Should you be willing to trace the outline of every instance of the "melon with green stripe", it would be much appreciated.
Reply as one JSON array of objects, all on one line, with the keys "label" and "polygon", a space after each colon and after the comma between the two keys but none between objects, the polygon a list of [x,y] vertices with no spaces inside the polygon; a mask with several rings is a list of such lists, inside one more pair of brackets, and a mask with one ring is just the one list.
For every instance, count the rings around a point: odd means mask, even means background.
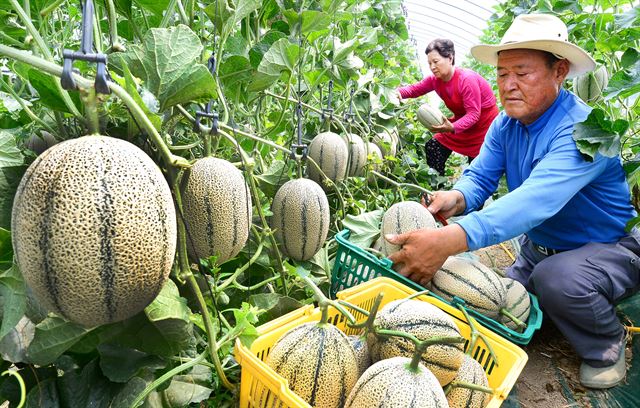
[{"label": "melon with green stripe", "polygon": [[397,152],[398,142],[397,135],[393,134],[386,130],[377,133],[373,136],[373,141],[379,148],[384,157],[389,156],[394,157]]},{"label": "melon with green stripe", "polygon": [[[432,229],[436,228],[436,223],[432,214],[423,206],[419,203],[414,201],[404,201],[392,205],[385,213],[382,220],[381,229],[381,236],[383,237],[387,234],[402,234],[421,229]],[[382,254],[388,256],[400,249],[400,245],[391,244],[386,239],[382,239]]]},{"label": "melon with green stripe", "polygon": [[418,119],[427,129],[432,130],[434,126],[441,125],[445,119],[444,115],[440,111],[440,110],[431,106],[427,103],[423,103],[418,109],[417,114]]},{"label": "melon with green stripe", "polygon": [[251,196],[246,182],[241,171],[228,161],[212,157],[208,157],[197,160],[185,177],[182,188],[182,198],[184,217],[187,233],[187,244],[192,255],[196,258],[207,258],[211,256],[217,256],[217,263],[220,264],[236,256],[244,246],[248,238],[252,215],[252,207]]},{"label": "melon with green stripe", "polygon": [[345,404],[345,408],[373,408],[377,407],[394,408],[447,408],[448,404],[443,390],[434,374],[421,363],[416,371],[412,371],[409,367],[412,359],[405,357],[394,357],[377,362],[367,369],[354,386]]},{"label": "melon with green stripe", "polygon": [[275,236],[279,243],[285,255],[297,261],[304,261],[313,257],[324,244],[329,230],[330,212],[328,201],[325,193],[317,183],[308,179],[295,179],[287,182],[277,191],[272,203],[271,210],[273,214],[271,225],[275,232]]},{"label": "melon with green stripe", "polygon": [[[481,408],[485,407],[489,400],[491,395],[480,390],[453,386],[446,395],[447,400],[450,408]],[[460,382],[485,387],[489,387],[488,380],[483,368],[478,362],[468,355],[465,354],[463,362],[455,378],[452,383],[452,386]]]},{"label": "melon with green stripe", "polygon": [[355,353],[346,335],[336,327],[327,323],[307,322],[290,330],[277,340],[266,360],[266,364],[288,381],[289,388],[313,407],[320,408],[334,408],[343,407],[348,395],[358,378],[358,370]]},{"label": "melon with green stripe", "polygon": [[11,222],[13,246],[16,260],[26,282],[39,302],[49,310],[83,326],[94,326],[119,321],[132,316],[144,309],[159,293],[171,270],[176,249],[176,215],[170,190],[160,170],[142,150],[127,141],[96,135],[69,140],[50,147],[31,164],[23,177],[15,195]]},{"label": "melon with green stripe", "polygon": [[366,336],[360,335],[349,335],[348,337],[351,344],[354,350],[356,358],[358,369],[358,377],[364,373],[372,364],[371,357],[366,340]]},{"label": "melon with green stripe", "polygon": [[[458,327],[449,315],[437,307],[429,303],[413,299],[399,299],[388,303],[377,314],[374,324],[376,328],[410,333],[422,341],[429,339],[436,336],[449,337],[461,336]],[[438,344],[428,347],[422,356],[422,362],[436,377],[440,385],[444,386],[453,380],[463,360],[463,348],[461,344]],[[415,349],[414,343],[406,338],[394,336],[379,336],[369,332],[367,339],[372,360],[377,361],[399,356],[412,357]]]},{"label": "melon with green stripe", "polygon": [[608,84],[609,78],[606,66],[602,65],[592,72],[588,72],[573,79],[573,90],[575,94],[581,98],[584,102],[589,103],[593,102],[599,99]]},{"label": "melon with green stripe", "polygon": [[489,268],[480,262],[472,259],[457,257],[449,257],[434,275],[431,281],[431,288],[432,292],[450,302],[456,296],[464,300],[467,307],[495,320],[499,318],[501,308],[505,307],[506,290],[499,276]]},{"label": "melon with green stripe", "polygon": [[349,133],[343,137],[348,147],[349,157],[348,176],[362,176],[367,162],[367,146],[364,141],[358,134]]},{"label": "melon with green stripe", "polygon": [[[347,174],[347,168],[349,156],[349,150],[344,140],[338,134],[331,132],[324,132],[315,136],[309,145],[308,150],[308,156],[318,165],[325,176],[334,182],[344,180]],[[307,165],[309,178],[322,185],[323,178],[319,170],[311,163]]]},{"label": "melon with green stripe", "polygon": [[[526,323],[530,313],[530,306],[531,306],[529,293],[521,283],[511,278],[503,277],[505,278],[501,278],[506,290],[506,296],[505,309],[511,314],[522,322]],[[518,326],[510,318],[502,314],[501,319],[502,323],[514,330],[519,330]]]}]

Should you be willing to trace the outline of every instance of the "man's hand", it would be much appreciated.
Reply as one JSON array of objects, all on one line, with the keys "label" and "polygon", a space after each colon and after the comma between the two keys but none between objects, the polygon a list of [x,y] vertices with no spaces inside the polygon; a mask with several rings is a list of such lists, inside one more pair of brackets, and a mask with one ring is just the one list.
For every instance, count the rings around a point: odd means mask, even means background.
[{"label": "man's hand", "polygon": [[447,219],[455,215],[463,213],[466,207],[466,203],[463,195],[460,191],[454,190],[448,191],[438,191],[429,195],[429,202],[422,202],[433,215],[437,214]]},{"label": "man's hand", "polygon": [[385,239],[392,244],[401,245],[401,250],[389,256],[395,270],[402,275],[424,286],[429,282],[448,257],[467,250],[466,233],[458,224],[452,224],[443,228],[435,229],[423,229],[397,235],[386,235]]},{"label": "man's hand", "polygon": [[441,133],[453,133],[454,131],[454,127],[452,123],[446,118],[444,118],[444,122],[440,125],[431,126],[431,130],[434,132]]}]

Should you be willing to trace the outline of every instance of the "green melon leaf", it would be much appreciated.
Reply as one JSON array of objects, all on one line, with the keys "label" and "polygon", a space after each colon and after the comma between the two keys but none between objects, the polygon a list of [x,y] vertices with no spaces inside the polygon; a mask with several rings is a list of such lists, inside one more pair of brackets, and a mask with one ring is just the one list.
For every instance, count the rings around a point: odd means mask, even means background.
[{"label": "green melon leaf", "polygon": [[27,349],[33,338],[35,330],[35,324],[28,319],[27,317],[23,316],[0,341],[0,356],[2,360],[14,363],[26,362],[28,361],[26,353]]},{"label": "green melon leaf", "polygon": [[265,53],[249,86],[249,91],[257,92],[266,89],[279,79],[282,73],[290,75],[294,71],[299,58],[299,47],[293,44],[286,38],[281,38],[274,43],[269,50]]},{"label": "green melon leaf", "polygon": [[26,306],[26,287],[22,276],[16,264],[11,267],[0,274],[0,294],[3,300],[3,307],[2,324],[0,327],[0,339],[2,338],[14,328],[25,314]]},{"label": "green melon leaf", "polygon": [[148,369],[153,370],[165,368],[166,364],[161,358],[137,350],[108,343],[103,343],[97,347],[100,357],[100,367],[104,375],[112,382],[123,383],[130,381],[134,376],[144,369]]},{"label": "green melon leaf", "polygon": [[[28,72],[28,78],[30,83],[37,91],[39,95],[39,101],[44,105],[56,111],[68,113],[71,113],[64,101],[56,83],[59,79],[55,78],[36,69],[30,69]],[[78,91],[70,91],[69,94],[75,106],[79,108],[80,112],[82,110]]]},{"label": "green melon leaf", "polygon": [[11,234],[9,230],[0,227],[0,271],[5,271],[13,266],[13,250],[12,245]]},{"label": "green melon leaf", "polygon": [[35,336],[27,351],[27,356],[30,362],[37,365],[47,365],[52,363],[67,350],[93,329],[88,329],[59,317],[54,315],[51,315],[37,325],[36,326]]},{"label": "green melon leaf", "polygon": [[302,35],[307,34],[311,32],[323,30],[330,26],[332,17],[326,13],[314,10],[303,10],[299,17],[298,10],[283,10],[283,14],[291,27],[296,27],[296,34],[300,18],[302,22]]},{"label": "green melon leaf", "polygon": [[157,130],[160,130],[162,125],[162,118],[156,114],[150,111],[149,107],[144,102],[137,89],[137,84],[126,63],[121,62],[123,73],[123,77],[120,77],[115,74],[112,74],[113,79],[120,84],[134,100],[143,111]]},{"label": "green melon leaf", "polygon": [[211,387],[211,381],[212,373],[210,368],[202,365],[197,365],[187,374],[181,375],[177,375],[172,378],[170,386],[163,392],[167,407],[184,407],[194,403],[196,404],[207,399],[213,390]]},{"label": "green melon leaf", "polygon": [[[290,312],[303,306],[301,302],[291,297],[282,295],[278,293],[258,293],[248,297],[247,301],[259,309],[263,310],[263,314],[260,317],[260,323],[264,323]],[[250,346],[250,342],[249,344],[242,342],[246,346]]]},{"label": "green melon leaf", "polygon": [[50,378],[43,381],[38,382],[38,386],[32,387],[27,396],[25,407],[28,408],[59,408],[62,406],[55,379]]},{"label": "green melon leaf", "polygon": [[371,247],[371,245],[378,236],[380,232],[380,224],[385,211],[379,209],[373,211],[364,213],[356,216],[352,215],[347,215],[343,221],[343,227],[347,228],[351,231],[350,234],[349,241],[355,245],[365,248]]},{"label": "green melon leaf", "polygon": [[[147,386],[151,383],[152,379],[148,380],[137,376],[130,379],[117,395],[115,395],[111,403],[111,408],[131,408],[138,395],[142,393]],[[153,392],[147,398],[143,406],[147,408],[156,407],[162,407],[161,403],[157,404],[153,404],[152,401],[156,401],[158,396],[157,393]]]},{"label": "green melon leaf", "polygon": [[147,10],[157,15],[162,16],[163,12],[168,8],[169,0],[133,0],[134,3]]},{"label": "green melon leaf", "polygon": [[283,38],[286,38],[286,34],[282,32],[278,31],[269,31],[261,38],[260,42],[254,45],[249,52],[249,57],[252,67],[257,68],[262,60],[265,54],[271,47],[275,42]]},{"label": "green melon leaf", "polygon": [[11,213],[16,190],[27,167],[25,166],[16,166],[14,167],[8,167],[0,168],[0,227],[5,228],[10,228],[11,224]]},{"label": "green melon leaf", "polygon": [[19,166],[24,163],[24,157],[19,149],[16,144],[15,138],[13,134],[4,130],[0,130],[0,168]]},{"label": "green melon leaf", "polygon": [[629,125],[624,121],[619,121],[611,122],[605,115],[604,111],[594,108],[585,121],[574,126],[573,138],[576,142],[576,144],[581,153],[591,158],[595,158],[596,152],[608,157],[614,157],[619,154],[621,146],[621,137],[626,131]]},{"label": "green melon leaf", "polygon": [[635,94],[640,93],[640,60],[636,60],[635,64],[617,72],[610,78],[609,83],[605,91],[605,102],[615,97],[627,98]]},{"label": "green melon leaf", "polygon": [[65,371],[64,375],[57,380],[62,406],[75,407],[85,407],[108,408],[114,393],[118,388],[105,377],[100,370],[97,357],[81,368],[83,369]]},{"label": "green melon leaf", "polygon": [[130,46],[126,53],[114,53],[112,57],[114,64],[118,66],[121,56],[133,75],[144,80],[144,86],[158,98],[161,112],[174,105],[194,101],[202,101],[211,99],[215,93],[215,82],[207,67],[199,62],[203,48],[197,35],[186,26],[179,25],[166,29],[150,29],[143,38],[143,43]]}]

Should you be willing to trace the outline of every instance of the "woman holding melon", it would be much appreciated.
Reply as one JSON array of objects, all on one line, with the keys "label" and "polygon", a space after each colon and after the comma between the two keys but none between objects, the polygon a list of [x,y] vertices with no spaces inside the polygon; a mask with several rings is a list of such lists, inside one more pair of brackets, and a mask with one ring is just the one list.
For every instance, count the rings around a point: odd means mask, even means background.
[{"label": "woman holding melon", "polygon": [[415,98],[426,94],[434,90],[454,116],[444,120],[443,124],[432,127],[435,134],[425,145],[427,164],[443,176],[446,162],[452,151],[468,157],[469,161],[473,160],[478,154],[486,133],[493,120],[499,113],[495,96],[488,82],[476,72],[468,69],[455,67],[455,52],[453,42],[447,39],[437,39],[429,43],[425,51],[432,74],[417,83],[399,88],[398,95],[400,99]]}]

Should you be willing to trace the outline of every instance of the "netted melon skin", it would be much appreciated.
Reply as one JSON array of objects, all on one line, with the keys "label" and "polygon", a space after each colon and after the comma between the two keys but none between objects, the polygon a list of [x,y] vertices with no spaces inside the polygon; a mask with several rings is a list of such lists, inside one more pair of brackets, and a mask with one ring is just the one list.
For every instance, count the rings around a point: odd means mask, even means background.
[{"label": "netted melon skin", "polygon": [[139,312],[157,296],[168,276],[174,259],[176,244],[176,215],[170,190],[160,170],[144,152],[129,142],[104,136],[86,136],[55,145],[38,157],[27,170],[16,193],[12,213],[12,240],[17,263],[27,283],[40,303],[48,309],[84,326],[94,326],[122,320]]},{"label": "netted melon skin", "polygon": [[[308,150],[308,155],[320,168],[326,177],[335,182],[346,179],[349,154],[347,144],[338,134],[331,132],[324,132],[315,136],[309,145]],[[315,165],[308,164],[308,174],[310,179],[322,185],[323,178]]]},{"label": "netted melon skin", "polygon": [[419,363],[419,372],[413,372],[408,369],[411,359],[404,357],[395,357],[380,361],[371,366],[358,380],[348,397],[345,408],[372,408],[376,407],[395,408],[447,408],[448,406],[444,392],[435,376],[423,365]]},{"label": "netted melon skin", "polygon": [[187,229],[187,242],[194,257],[199,258],[206,258],[216,255],[218,265],[235,257],[245,245],[248,238],[252,214],[252,202],[248,186],[241,171],[228,161],[217,158],[209,157],[198,160],[192,167],[184,184],[182,198],[185,222]]},{"label": "netted melon skin", "polygon": [[[387,234],[402,234],[421,229],[435,229],[437,225],[433,215],[423,206],[419,203],[414,201],[404,201],[392,205],[385,213],[382,220],[381,229],[381,236],[383,237]],[[386,239],[382,239],[382,253],[388,256],[400,250],[400,246],[389,243]]]},{"label": "netted melon skin", "polygon": [[[473,390],[461,387],[453,387],[446,396],[450,408],[482,408],[489,402],[491,395],[487,393],[477,390]],[[463,382],[482,386],[489,387],[488,379],[481,365],[470,356],[465,354],[463,362],[459,370],[457,375],[453,381],[456,382]]]},{"label": "netted melon skin", "polygon": [[312,180],[304,179],[296,179],[286,182],[277,192],[272,203],[271,210],[273,214],[272,221],[272,227],[285,255],[297,261],[304,261],[313,257],[323,245],[328,234],[330,218],[330,211],[327,197],[321,187]]},{"label": "netted melon skin", "polygon": [[314,407],[319,408],[336,408],[343,407],[349,393],[358,379],[358,369],[355,353],[346,335],[333,325],[314,322],[308,322],[294,328],[282,336],[274,345],[266,360],[266,364],[288,381],[290,389]]},{"label": "netted melon skin", "polygon": [[[374,323],[377,328],[404,332],[412,334],[422,341],[435,337],[460,337],[460,331],[451,317],[440,309],[430,303],[412,299],[399,299],[386,304],[378,313]],[[463,360],[463,346],[457,342],[456,344],[440,344],[429,346],[423,354],[421,362],[436,376],[442,387],[453,380]],[[373,362],[395,357],[412,357],[415,346],[411,340],[395,336],[378,336],[371,333],[366,337]]]},{"label": "netted melon skin", "polygon": [[[519,282],[513,279],[506,277],[500,279],[503,283],[506,291],[505,302],[505,309],[521,321],[526,323],[529,317],[531,308],[530,297],[528,292],[524,286]],[[511,329],[514,330],[520,330],[514,321],[505,315],[501,315],[500,318],[501,322]]]},{"label": "netted melon skin", "polygon": [[349,157],[349,163],[348,176],[359,176],[363,175],[367,160],[367,147],[363,139],[359,135],[351,133],[345,136],[345,141],[348,145]]}]

